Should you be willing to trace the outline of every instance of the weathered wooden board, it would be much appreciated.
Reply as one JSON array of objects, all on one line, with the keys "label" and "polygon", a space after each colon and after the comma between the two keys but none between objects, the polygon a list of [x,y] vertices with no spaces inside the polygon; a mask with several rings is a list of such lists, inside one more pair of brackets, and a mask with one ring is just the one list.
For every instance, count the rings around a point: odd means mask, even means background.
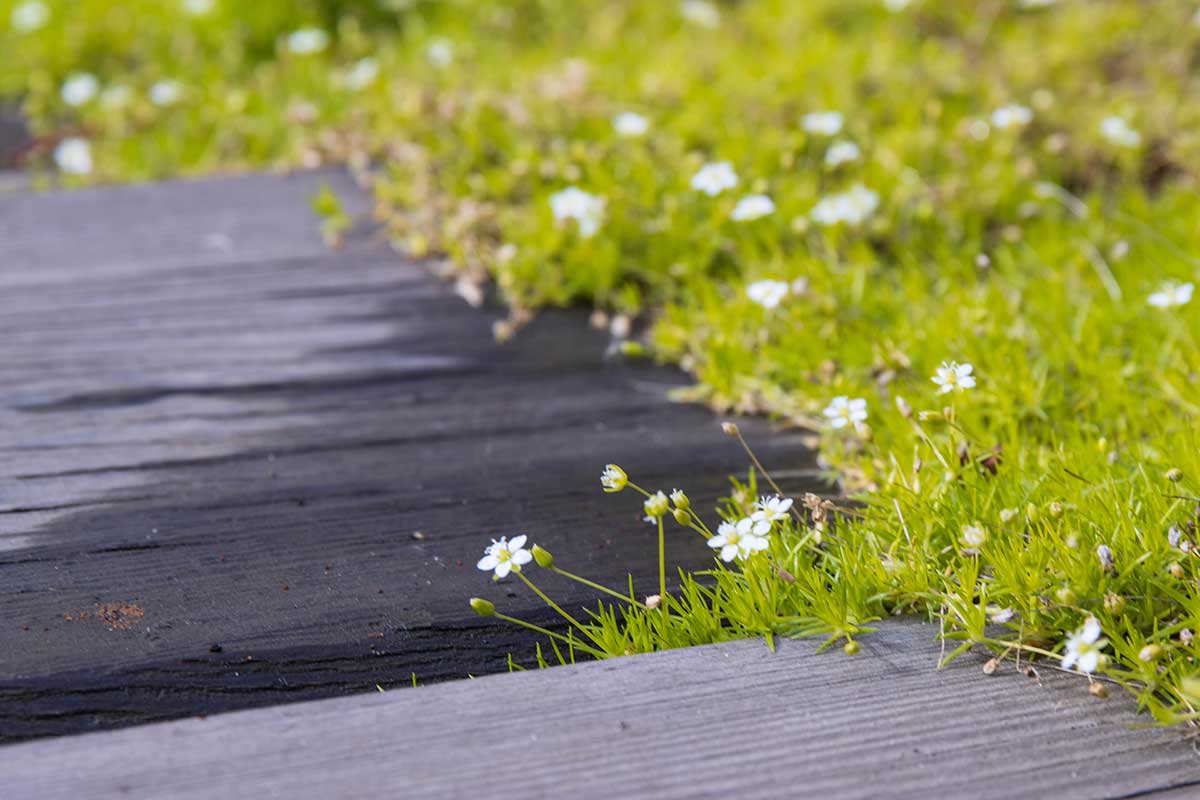
[{"label": "weathered wooden board", "polygon": [[863,651],[852,658],[835,649],[815,656],[816,641],[784,642],[773,656],[760,641],[748,641],[348,698],[342,698],[0,748],[0,771],[12,797],[50,799],[276,797],[292,800],[371,797],[404,798],[728,798],[830,797],[845,798],[1013,797],[1120,798],[1200,790],[1200,760],[1181,730],[1133,729],[1132,701],[1116,694],[1104,701],[1090,696],[1084,679],[1044,669],[1035,681],[1009,666],[988,678],[971,655],[938,672],[935,627],[897,619],[863,640]]},{"label": "weathered wooden board", "polygon": [[[516,613],[547,616],[537,601],[510,583],[494,586],[473,566],[490,537],[525,532],[552,548],[562,563],[618,586],[631,571],[648,592],[656,553],[635,497],[602,495],[597,478],[604,462],[616,459],[650,486],[686,486],[702,505],[720,496],[727,473],[745,469],[741,452],[704,409],[670,403],[665,389],[684,380],[675,372],[605,360],[606,341],[575,314],[547,314],[508,346],[494,344],[490,327],[498,312],[474,310],[418,267],[404,263],[367,231],[336,253],[324,247],[306,203],[322,181],[331,181],[355,214],[365,211],[362,196],[338,173],[284,178],[265,176],[40,195],[0,195],[0,742],[393,686],[506,669],[506,654],[531,655],[529,637],[475,618],[465,600],[479,594]],[[768,464],[789,472],[791,491],[815,485],[812,463],[796,437],[749,426]],[[668,554],[683,566],[706,564],[709,555],[697,536],[672,537]],[[545,586],[570,603],[589,596],[553,580]]]}]

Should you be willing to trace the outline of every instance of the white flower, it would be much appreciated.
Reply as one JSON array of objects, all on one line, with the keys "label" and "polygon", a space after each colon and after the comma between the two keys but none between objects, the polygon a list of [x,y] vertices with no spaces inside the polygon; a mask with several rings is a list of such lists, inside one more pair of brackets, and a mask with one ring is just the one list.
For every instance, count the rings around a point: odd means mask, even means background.
[{"label": "white flower", "polygon": [[454,60],[454,48],[450,40],[440,37],[432,39],[427,45],[426,50],[426,57],[430,64],[438,68],[444,68],[449,66]]},{"label": "white flower", "polygon": [[628,476],[620,467],[614,464],[607,464],[601,476],[601,482],[603,487],[606,492],[618,492],[624,489],[628,482]]},{"label": "white flower", "polygon": [[735,221],[752,221],[772,214],[775,210],[775,205],[769,196],[762,194],[751,194],[743,197],[739,200],[730,214],[730,218]]},{"label": "white flower", "polygon": [[961,541],[967,547],[969,552],[977,550],[987,540],[987,531],[982,526],[976,525],[965,525],[961,531]]},{"label": "white flower", "polygon": [[374,57],[364,57],[356,62],[351,69],[346,72],[344,80],[346,86],[356,90],[363,89],[375,81],[379,73],[379,63]]},{"label": "white flower", "polygon": [[861,152],[859,148],[854,142],[846,140],[840,140],[835,142],[828,148],[824,157],[824,162],[827,167],[833,168],[845,163],[856,161],[860,158]]},{"label": "white flower", "polygon": [[287,48],[291,53],[299,55],[308,55],[318,53],[326,49],[329,43],[329,34],[322,28],[305,28],[294,31],[287,36]]},{"label": "white flower", "polygon": [[950,362],[943,362],[936,370],[936,374],[930,379],[939,387],[939,394],[945,394],[957,390],[961,391],[976,386],[976,378],[972,375],[974,366],[969,363],[959,364],[951,360]]},{"label": "white flower", "polygon": [[593,236],[599,229],[602,220],[606,202],[604,198],[591,194],[576,187],[572,186],[551,195],[549,199],[552,213],[556,221],[560,223],[569,220],[575,220],[580,235],[585,238]]},{"label": "white flower", "polygon": [[151,86],[148,91],[148,95],[152,103],[160,107],[167,107],[175,104],[179,99],[182,93],[182,86],[178,81],[166,79],[158,81]]},{"label": "white flower", "polygon": [[810,214],[813,220],[821,225],[830,226],[842,223],[858,225],[865,221],[877,209],[879,202],[878,194],[859,183],[845,192],[824,198],[815,205]]},{"label": "white flower", "polygon": [[1132,128],[1127,120],[1119,116],[1107,116],[1101,122],[1099,128],[1101,135],[1110,142],[1121,147],[1132,148],[1138,147],[1141,142],[1141,136],[1139,132]]},{"label": "white flower", "polygon": [[1191,300],[1194,288],[1192,283],[1181,283],[1167,282],[1162,285],[1159,290],[1148,297],[1148,303],[1152,306],[1158,308],[1168,308],[1187,304]]},{"label": "white flower", "polygon": [[182,4],[186,12],[194,16],[202,16],[211,12],[215,4],[215,0],[183,0]]},{"label": "white flower", "polygon": [[747,286],[746,293],[749,299],[765,308],[770,309],[776,308],[789,292],[789,286],[785,281],[769,280],[761,280]]},{"label": "white flower", "polygon": [[647,516],[643,519],[647,522],[656,523],[670,510],[669,505],[668,498],[661,490],[650,496],[644,501],[644,510]]},{"label": "white flower", "polygon": [[65,80],[60,91],[61,97],[66,104],[75,107],[81,106],[91,101],[99,91],[99,81],[95,76],[89,73],[75,73]]},{"label": "white flower", "polygon": [[1105,570],[1111,570],[1115,562],[1113,553],[1110,547],[1104,544],[1100,544],[1096,551],[1098,559]]},{"label": "white flower", "polygon": [[498,579],[506,577],[515,567],[516,569],[532,560],[532,553],[523,547],[527,539],[527,535],[518,535],[509,540],[502,536],[499,540],[493,540],[491,545],[485,548],[485,555],[477,564],[477,568],[484,571],[494,571],[494,577]]},{"label": "white flower", "polygon": [[649,130],[649,121],[643,116],[634,112],[627,111],[617,114],[612,120],[612,126],[617,134],[624,137],[635,138],[643,135]]},{"label": "white flower", "polygon": [[90,145],[86,140],[72,137],[64,139],[58,144],[54,152],[54,160],[59,170],[67,174],[82,175],[90,173],[93,168],[93,163]]},{"label": "white flower", "polygon": [[843,115],[836,111],[820,111],[808,113],[802,117],[802,126],[805,131],[811,134],[832,137],[841,131],[844,120]]},{"label": "white flower", "polygon": [[761,496],[755,504],[756,509],[750,518],[757,522],[764,521],[769,524],[786,519],[793,505],[794,501],[790,498],[782,498],[778,496]]},{"label": "white flower", "polygon": [[1100,623],[1093,617],[1089,617],[1080,630],[1073,633],[1068,637],[1061,664],[1064,669],[1075,667],[1080,671],[1086,673],[1093,673],[1099,665],[1100,650],[1107,644],[1106,640],[1100,638],[1102,633]]},{"label": "white flower", "polygon": [[771,524],[764,520],[756,520],[752,518],[744,518],[735,523],[722,522],[718,528],[718,533],[706,541],[709,547],[719,551],[719,558],[728,563],[736,558],[745,559],[755,552],[767,549],[768,543],[766,536],[770,532]]},{"label": "white flower", "polygon": [[715,196],[728,189],[735,187],[738,183],[738,177],[730,162],[725,161],[706,163],[692,177],[690,183],[691,188],[710,196]]},{"label": "white flower", "polygon": [[825,408],[823,412],[824,416],[830,420],[831,427],[839,429],[853,423],[861,423],[867,419],[867,403],[865,399],[859,398],[850,399],[846,396],[838,396],[833,399],[829,406]]},{"label": "white flower", "polygon": [[49,21],[50,13],[48,6],[39,0],[31,0],[19,4],[12,9],[10,20],[11,26],[17,33],[29,33],[41,28]]},{"label": "white flower", "polygon": [[705,28],[716,29],[720,23],[720,13],[716,6],[706,0],[684,0],[680,6],[680,12],[687,21]]},{"label": "white flower", "polygon": [[1026,106],[1014,103],[1002,106],[992,111],[991,122],[996,129],[1005,129],[1027,125],[1032,121],[1033,113],[1031,109]]}]

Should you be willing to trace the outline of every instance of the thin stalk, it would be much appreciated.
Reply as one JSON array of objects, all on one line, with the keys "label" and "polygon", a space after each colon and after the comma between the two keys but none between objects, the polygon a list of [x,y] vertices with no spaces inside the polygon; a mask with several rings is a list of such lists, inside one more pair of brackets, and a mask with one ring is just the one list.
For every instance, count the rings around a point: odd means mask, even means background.
[{"label": "thin stalk", "polygon": [[571,638],[523,620],[495,611],[494,616],[498,619],[520,626],[561,641],[568,645],[579,649],[597,658],[605,658],[606,654],[599,650],[591,647]]},{"label": "thin stalk", "polygon": [[576,619],[562,608],[537,587],[524,575],[523,571],[515,571],[519,578],[536,594],[554,610],[582,632],[586,632],[582,624]]},{"label": "thin stalk", "polygon": [[666,588],[665,547],[665,539],[663,519],[661,516],[657,519],[658,525],[659,580],[660,588],[660,600],[663,613],[664,628],[666,623],[669,618],[669,606]]},{"label": "thin stalk", "polygon": [[630,603],[639,605],[634,597],[624,595],[607,587],[555,566],[551,566],[551,571],[589,587]]}]

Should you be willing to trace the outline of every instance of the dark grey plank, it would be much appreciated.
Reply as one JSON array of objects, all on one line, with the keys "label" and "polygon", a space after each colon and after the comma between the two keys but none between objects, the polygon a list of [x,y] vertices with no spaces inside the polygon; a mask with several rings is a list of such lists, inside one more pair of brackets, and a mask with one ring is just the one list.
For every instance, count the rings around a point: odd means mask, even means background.
[{"label": "dark grey plank", "polygon": [[[706,410],[670,403],[665,390],[685,380],[674,372],[604,359],[607,341],[573,313],[547,314],[508,346],[495,345],[490,328],[499,311],[472,309],[420,268],[401,261],[367,229],[334,253],[322,244],[306,198],[329,180],[357,214],[367,203],[340,173],[283,177],[265,176],[0,198],[0,574],[0,742],[393,686],[506,669],[506,653],[529,657],[530,638],[474,618],[464,602],[471,595],[483,595],[514,612],[550,619],[540,604],[509,583],[494,586],[473,566],[488,538],[525,531],[581,571],[620,586],[628,570],[649,593],[657,554],[635,498],[603,496],[597,480],[603,463],[616,459],[651,486],[685,485],[702,505],[713,502],[745,460]],[[813,465],[795,433],[767,437],[765,425],[749,425],[769,465],[792,472],[789,491],[816,486]],[[671,558],[684,566],[703,566],[710,555],[697,536],[672,537]],[[571,604],[591,599],[575,587],[547,580],[547,587]]]},{"label": "dark grey plank", "polygon": [[0,749],[0,771],[17,799],[283,797],[293,800],[362,797],[442,798],[515,797],[777,798],[786,796],[856,798],[1009,797],[1114,798],[1200,790],[1200,760],[1181,730],[1133,729],[1132,701],[1116,694],[1104,701],[1089,695],[1085,679],[1043,668],[1035,681],[1008,665],[990,678],[981,673],[979,657],[968,656],[939,672],[935,667],[939,652],[935,627],[895,619],[864,640],[863,652],[853,658],[835,650],[814,656],[816,641],[783,642],[774,656],[756,640],[348,698],[342,698]]}]

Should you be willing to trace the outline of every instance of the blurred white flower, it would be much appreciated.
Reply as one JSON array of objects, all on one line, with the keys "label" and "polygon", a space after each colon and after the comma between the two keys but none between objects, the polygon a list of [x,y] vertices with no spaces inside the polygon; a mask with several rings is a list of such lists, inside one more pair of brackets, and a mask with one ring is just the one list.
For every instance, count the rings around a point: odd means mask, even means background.
[{"label": "blurred white flower", "polygon": [[824,162],[827,167],[834,168],[844,163],[856,161],[860,158],[861,152],[859,148],[854,142],[846,140],[839,140],[830,145],[825,154]]},{"label": "blurred white flower", "polygon": [[747,286],[746,293],[749,299],[767,309],[773,309],[779,305],[789,292],[789,286],[785,281],[769,280],[761,280]]},{"label": "blurred white flower", "polygon": [[152,103],[161,107],[166,107],[176,104],[182,95],[182,86],[178,81],[167,79],[155,82],[148,90],[148,95]]},{"label": "blurred white flower", "polygon": [[1023,8],[1027,9],[1042,8],[1050,7],[1056,3],[1056,0],[1018,0],[1018,5]]},{"label": "blurred white flower", "polygon": [[864,422],[867,418],[867,401],[861,397],[852,399],[846,396],[838,396],[833,399],[829,406],[824,409],[823,413],[825,417],[829,419],[832,428],[839,429],[851,424]]},{"label": "blurred white flower", "polygon": [[976,552],[987,539],[987,531],[982,526],[976,525],[965,525],[961,531],[961,541],[965,545],[968,552]]},{"label": "blurred white flower", "polygon": [[100,86],[98,79],[90,73],[74,73],[67,78],[62,85],[60,92],[63,101],[68,105],[75,107],[81,106],[91,101],[98,93]]},{"label": "blurred white flower", "polygon": [[913,0],[882,0],[883,4],[887,10],[894,12],[899,12],[910,6]]},{"label": "blurred white flower", "polygon": [[356,62],[351,69],[346,72],[344,80],[347,87],[357,90],[365,88],[377,79],[379,72],[379,63],[374,57],[364,57]]},{"label": "blurred white flower", "polygon": [[730,218],[735,221],[752,221],[771,214],[775,211],[775,205],[769,196],[762,194],[753,194],[742,197],[731,211]]},{"label": "blurred white flower", "polygon": [[1033,112],[1029,107],[1014,103],[999,107],[992,112],[991,119],[992,126],[998,129],[1005,129],[1024,126],[1032,122]]},{"label": "blurred white flower", "polygon": [[326,49],[330,39],[329,34],[322,28],[305,28],[294,31],[287,36],[287,48],[291,53],[299,55],[306,55],[318,53]]},{"label": "blurred white flower", "polygon": [[764,521],[770,524],[779,521],[787,519],[789,513],[794,503],[793,499],[777,496],[761,496],[755,504],[756,509],[750,517],[755,521]]},{"label": "blurred white flower", "polygon": [[706,28],[715,29],[720,25],[720,12],[714,4],[705,0],[683,0],[680,6],[681,15],[689,22]]},{"label": "blurred white flower", "polygon": [[723,521],[718,528],[718,533],[706,541],[709,547],[719,551],[719,557],[726,562],[748,558],[751,554],[767,549],[769,545],[766,535],[770,532],[771,524],[764,520],[757,521],[751,518],[743,518],[735,523]]},{"label": "blurred white flower", "polygon": [[1191,283],[1181,283],[1167,282],[1162,285],[1158,291],[1151,294],[1148,298],[1148,303],[1152,306],[1158,308],[1166,308],[1184,305],[1190,302],[1195,286]]},{"label": "blurred white flower", "polygon": [[81,138],[71,137],[62,140],[54,150],[54,160],[59,170],[67,174],[80,175],[85,175],[91,172],[93,168],[93,161],[89,142]]},{"label": "blurred white flower", "polygon": [[835,111],[819,111],[806,114],[802,119],[802,126],[805,131],[811,134],[825,136],[834,136],[842,130],[844,120],[842,113]]},{"label": "blurred white flower", "polygon": [[960,364],[954,361],[944,362],[936,369],[935,374],[931,379],[939,388],[939,394],[945,394],[956,390],[961,391],[976,386],[976,380],[973,374],[973,365],[969,363]]},{"label": "blurred white flower", "polygon": [[1122,117],[1116,115],[1105,117],[1101,122],[1099,128],[1101,135],[1110,142],[1121,147],[1132,148],[1138,147],[1141,142],[1141,134],[1131,126],[1127,120]]},{"label": "blurred white flower", "polygon": [[575,220],[580,235],[586,239],[592,236],[598,231],[602,221],[606,202],[604,198],[591,194],[576,187],[572,186],[555,193],[549,199],[552,213],[556,221],[560,222]]},{"label": "blurred white flower", "polygon": [[634,112],[627,111],[616,115],[612,121],[613,130],[620,136],[633,138],[644,135],[649,128],[649,121],[643,116]]},{"label": "blurred white flower", "polygon": [[185,11],[194,16],[201,16],[206,15],[212,11],[215,5],[215,0],[183,0],[182,4]]},{"label": "blurred white flower", "polygon": [[50,14],[48,6],[39,0],[31,0],[17,4],[11,11],[10,23],[14,31],[21,33],[29,33],[44,27],[49,20]]},{"label": "blurred white flower", "polygon": [[860,184],[856,184],[845,192],[824,198],[817,203],[810,213],[811,218],[820,225],[830,226],[843,223],[853,225],[860,225],[877,209],[879,202],[878,194]]},{"label": "blurred white flower", "polygon": [[449,66],[454,60],[454,48],[452,43],[447,39],[440,37],[432,39],[427,45],[426,50],[426,57],[430,64],[439,68],[444,68]]},{"label": "blurred white flower", "polygon": [[1099,665],[1100,650],[1107,644],[1106,640],[1100,639],[1102,631],[1099,622],[1093,617],[1089,617],[1081,629],[1071,634],[1068,638],[1061,663],[1062,668],[1069,669],[1076,666],[1080,672],[1091,673],[1095,671]]},{"label": "blurred white flower", "polygon": [[738,183],[738,177],[730,162],[725,161],[706,163],[692,177],[690,183],[691,188],[710,196],[715,196],[728,189],[735,187]]},{"label": "blurred white flower", "polygon": [[513,569],[518,569],[532,560],[532,553],[524,547],[527,539],[527,535],[517,535],[511,541],[502,536],[499,540],[493,540],[491,545],[485,548],[485,554],[477,564],[477,568],[484,571],[494,571],[494,577],[498,579],[506,577]]}]

